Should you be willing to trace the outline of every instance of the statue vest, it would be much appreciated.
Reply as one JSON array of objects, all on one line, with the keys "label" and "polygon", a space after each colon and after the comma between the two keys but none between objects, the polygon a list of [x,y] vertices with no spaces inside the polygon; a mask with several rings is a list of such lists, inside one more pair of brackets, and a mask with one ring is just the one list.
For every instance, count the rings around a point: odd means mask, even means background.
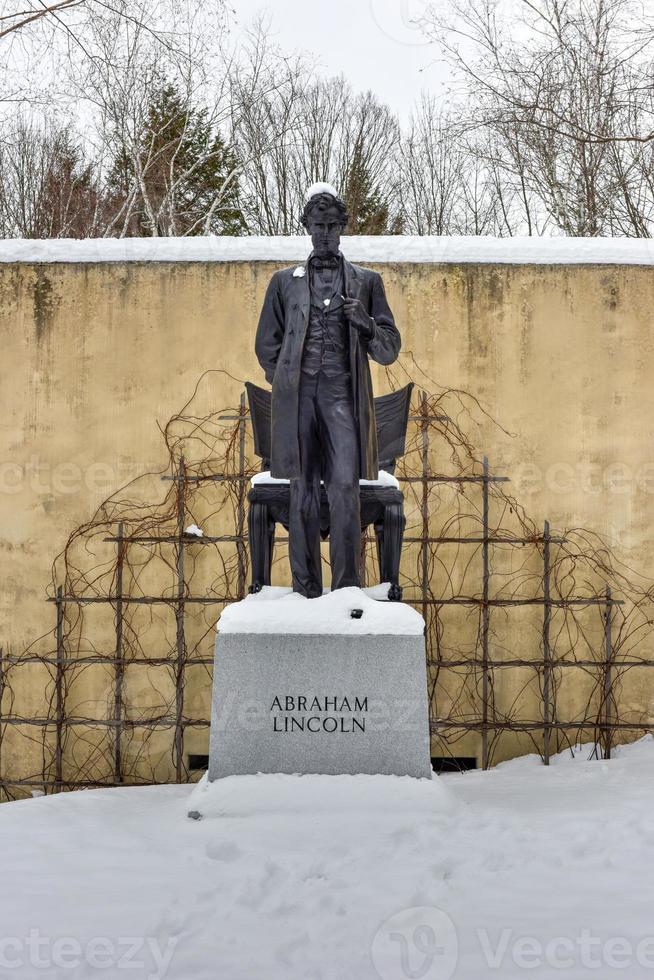
[{"label": "statue vest", "polygon": [[350,372],[349,346],[349,325],[343,312],[344,302],[342,296],[344,286],[341,262],[335,270],[323,270],[310,267],[310,287],[311,303],[308,323],[304,343],[301,370],[304,375],[315,376],[321,371],[327,376],[341,376]]}]

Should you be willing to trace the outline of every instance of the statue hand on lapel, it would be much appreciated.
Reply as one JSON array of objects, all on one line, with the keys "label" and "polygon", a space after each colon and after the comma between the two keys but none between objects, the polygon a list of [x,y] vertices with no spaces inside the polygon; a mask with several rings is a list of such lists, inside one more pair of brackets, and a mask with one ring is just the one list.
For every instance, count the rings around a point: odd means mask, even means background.
[{"label": "statue hand on lapel", "polygon": [[374,320],[367,312],[365,308],[359,299],[344,297],[344,312],[349,324],[357,330],[362,338],[368,340],[374,335]]}]

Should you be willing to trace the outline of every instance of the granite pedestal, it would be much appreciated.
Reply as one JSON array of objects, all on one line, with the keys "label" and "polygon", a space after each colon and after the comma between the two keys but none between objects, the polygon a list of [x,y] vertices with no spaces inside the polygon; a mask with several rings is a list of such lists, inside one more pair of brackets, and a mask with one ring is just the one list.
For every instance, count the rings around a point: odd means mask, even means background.
[{"label": "granite pedestal", "polygon": [[[273,773],[390,774],[431,778],[427,684],[424,636],[416,632],[406,635],[385,632],[329,633],[317,622],[318,633],[286,633],[276,630],[273,622],[270,632],[218,632],[216,640],[209,773],[209,780],[237,774]],[[359,630],[383,627],[384,623],[373,622],[367,628],[363,619],[375,620],[375,610],[366,605],[361,590],[340,590],[354,593],[353,602],[364,607]],[[342,609],[329,610],[335,629],[343,628]],[[295,616],[294,628],[306,628]],[[323,599],[302,601],[321,604]],[[304,613],[309,607],[294,607]],[[422,621],[413,610],[406,611]]]}]

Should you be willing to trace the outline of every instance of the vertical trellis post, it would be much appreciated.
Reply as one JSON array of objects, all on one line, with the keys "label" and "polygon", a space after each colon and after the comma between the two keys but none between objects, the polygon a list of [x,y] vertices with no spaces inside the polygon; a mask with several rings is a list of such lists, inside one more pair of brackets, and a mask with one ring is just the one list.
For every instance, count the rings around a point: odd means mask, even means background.
[{"label": "vertical trellis post", "polygon": [[245,468],[246,413],[247,413],[245,392],[241,392],[240,400],[238,429],[239,457],[238,469],[239,481],[237,495],[237,519],[236,540],[238,566],[237,583],[237,599],[243,599],[245,595],[246,569],[245,528],[245,503],[246,493]]},{"label": "vertical trellis post", "polygon": [[2,722],[3,714],[3,700],[5,685],[4,660],[4,648],[0,644],[0,790],[3,785],[4,779],[2,752],[4,730]]},{"label": "vertical trellis post", "polygon": [[421,580],[422,612],[423,618],[427,620],[429,590],[429,456],[429,410],[427,393],[421,391],[420,414],[422,467],[421,500],[422,537],[421,546]]},{"label": "vertical trellis post", "polygon": [[612,589],[606,585],[606,604],[604,610],[604,672],[602,721],[604,726],[603,731],[603,755],[604,759],[610,759],[612,738],[611,725],[612,714],[611,710],[612,688]]},{"label": "vertical trellis post", "polygon": [[124,532],[124,522],[118,522],[116,583],[115,632],[116,630],[115,651],[114,718],[115,725],[114,758],[114,777],[116,783],[122,783],[123,779],[122,768],[122,741],[124,668],[123,649],[123,574],[125,553]]},{"label": "vertical trellis post", "polygon": [[490,569],[489,534],[489,469],[488,458],[483,456],[483,474],[482,489],[483,493],[482,506],[483,534],[482,552],[483,574],[482,631],[481,639],[482,643],[482,768],[486,770],[489,766],[489,751],[488,724],[490,685],[489,650],[489,591]]},{"label": "vertical trellis post", "polygon": [[177,598],[175,607],[176,625],[176,671],[175,675],[176,695],[175,744],[176,768],[176,780],[179,784],[183,778],[183,754],[184,732],[183,722],[184,706],[185,657],[186,653],[185,630],[184,626],[185,602],[184,553],[185,545],[184,538],[186,483],[186,466],[183,454],[180,458],[178,474],[176,482],[177,494],[177,561],[176,565],[177,585]]},{"label": "vertical trellis post", "polygon": [[367,561],[366,563],[367,555],[367,532],[361,533],[360,544],[360,574],[361,588],[367,588]]},{"label": "vertical trellis post", "polygon": [[56,664],[55,687],[56,708],[55,759],[55,781],[57,789],[61,788],[63,777],[63,736],[64,714],[64,646],[63,636],[64,616],[64,599],[62,586],[58,586],[56,593]]},{"label": "vertical trellis post", "polygon": [[543,592],[544,608],[542,638],[543,644],[543,717],[544,724],[543,733],[543,760],[545,765],[549,765],[550,759],[550,749],[551,725],[553,715],[551,701],[551,659],[550,636],[551,610],[550,581],[550,523],[545,519],[543,538]]}]

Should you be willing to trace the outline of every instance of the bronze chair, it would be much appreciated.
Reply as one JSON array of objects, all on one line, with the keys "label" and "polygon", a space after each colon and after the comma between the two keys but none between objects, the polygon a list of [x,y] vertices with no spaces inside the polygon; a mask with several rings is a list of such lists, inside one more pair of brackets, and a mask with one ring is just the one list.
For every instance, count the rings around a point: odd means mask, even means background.
[{"label": "bronze chair", "polygon": [[[381,483],[361,483],[360,489],[362,533],[369,525],[375,526],[381,581],[390,583],[388,599],[401,600],[402,592],[399,582],[399,570],[405,521],[403,493],[395,487]],[[251,593],[260,591],[263,585],[270,585],[275,528],[277,522],[288,530],[290,493],[288,482],[256,482],[249,492],[248,528],[252,575]],[[411,395],[413,387],[411,383],[399,390],[374,399],[378,446],[379,469],[393,475],[397,459],[404,454]],[[264,472],[270,470],[271,422],[271,392],[247,381],[246,387],[252,424],[255,452],[262,460]],[[321,493],[321,538],[327,540],[329,533],[329,509],[326,491],[323,486]]]}]

